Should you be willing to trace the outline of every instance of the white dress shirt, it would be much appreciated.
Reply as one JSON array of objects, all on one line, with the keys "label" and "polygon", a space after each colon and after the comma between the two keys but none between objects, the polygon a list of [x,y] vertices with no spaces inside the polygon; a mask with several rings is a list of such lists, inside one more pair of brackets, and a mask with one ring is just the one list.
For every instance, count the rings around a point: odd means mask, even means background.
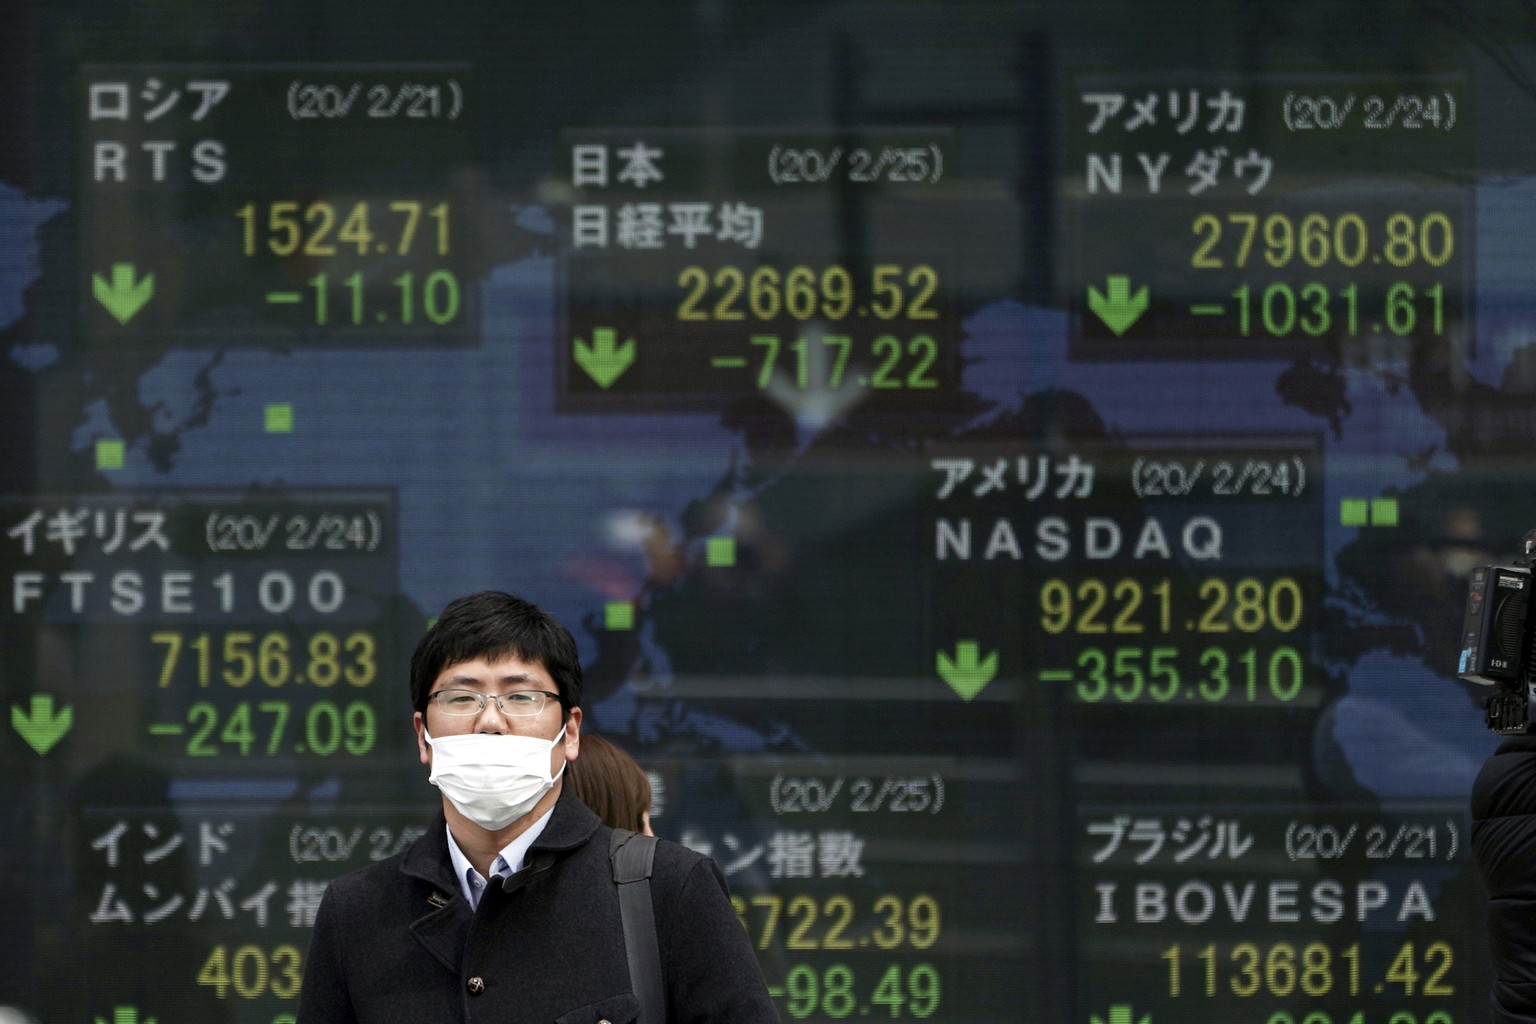
[{"label": "white dress shirt", "polygon": [[[491,865],[492,879],[499,879],[513,874],[522,869],[527,851],[545,828],[553,813],[553,805],[548,811],[512,841],[500,852]],[[457,843],[449,827],[447,836],[450,856],[464,896],[472,908],[476,908],[485,889],[490,882],[473,867]]]}]

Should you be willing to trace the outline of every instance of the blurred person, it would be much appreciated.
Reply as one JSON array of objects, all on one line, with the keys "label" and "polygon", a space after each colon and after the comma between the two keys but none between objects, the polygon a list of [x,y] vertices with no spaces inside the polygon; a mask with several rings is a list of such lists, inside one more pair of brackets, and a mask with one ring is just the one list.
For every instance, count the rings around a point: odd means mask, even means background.
[{"label": "blurred person", "polygon": [[567,774],[576,794],[609,827],[626,829],[653,836],[650,820],[652,797],[651,783],[645,772],[627,751],[594,732],[582,736],[580,755],[567,766]]},{"label": "blurred person", "polygon": [[[423,1021],[549,1022],[635,1021],[641,1011],[643,975],[632,985],[610,850],[611,830],[563,783],[566,767],[580,755],[581,669],[574,639],[563,625],[531,603],[505,593],[486,591],[453,600],[417,646],[411,661],[410,688],[419,759],[441,792],[441,812],[423,837],[406,850],[330,882],[320,903],[306,960],[297,1018],[305,1024],[416,1024]],[[681,845],[658,839],[649,880],[666,1020],[777,1024],[780,1020],[745,931],[737,918],[717,863]]]},{"label": "blurred person", "polygon": [[1494,976],[1490,1002],[1490,1024],[1536,1024],[1536,735],[1507,736],[1483,765],[1472,787],[1472,849],[1489,898],[1486,919]]}]

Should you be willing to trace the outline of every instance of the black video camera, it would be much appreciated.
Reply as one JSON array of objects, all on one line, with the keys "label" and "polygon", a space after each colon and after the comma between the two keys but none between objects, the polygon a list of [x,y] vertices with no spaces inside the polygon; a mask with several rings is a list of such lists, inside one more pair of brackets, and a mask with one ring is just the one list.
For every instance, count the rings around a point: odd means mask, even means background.
[{"label": "black video camera", "polygon": [[1536,678],[1532,671],[1533,619],[1531,613],[1532,567],[1536,560],[1536,530],[1529,531],[1522,540],[1522,555],[1511,564],[1475,567],[1470,577],[1458,666],[1459,678],[1496,688],[1485,704],[1485,723],[1490,730],[1501,735],[1536,732],[1536,717],[1532,710],[1536,702]]}]

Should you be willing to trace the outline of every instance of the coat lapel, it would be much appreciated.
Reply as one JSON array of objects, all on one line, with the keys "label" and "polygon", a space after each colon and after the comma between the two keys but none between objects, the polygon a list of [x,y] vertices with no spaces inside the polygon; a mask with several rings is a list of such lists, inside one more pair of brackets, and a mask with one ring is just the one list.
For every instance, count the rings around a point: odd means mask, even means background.
[{"label": "coat lapel", "polygon": [[440,813],[428,831],[412,845],[401,862],[401,872],[424,883],[422,909],[426,913],[411,924],[411,931],[432,956],[454,973],[458,974],[463,945],[472,914],[454,877],[446,836],[446,820]]}]

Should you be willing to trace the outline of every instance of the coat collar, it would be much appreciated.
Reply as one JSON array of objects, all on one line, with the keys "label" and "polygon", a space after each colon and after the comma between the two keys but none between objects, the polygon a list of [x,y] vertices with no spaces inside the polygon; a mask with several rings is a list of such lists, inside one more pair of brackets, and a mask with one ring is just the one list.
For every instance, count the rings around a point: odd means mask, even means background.
[{"label": "coat collar", "polygon": [[[586,807],[575,794],[574,787],[563,786],[549,822],[529,851],[545,850],[558,853],[572,850],[589,841],[601,824],[596,814]],[[411,877],[445,888],[452,894],[459,891],[448,848],[445,816],[440,809],[431,827],[405,853],[401,863],[401,871]]]},{"label": "coat collar", "polygon": [[586,843],[600,827],[602,821],[576,796],[574,786],[563,785],[550,821],[530,849],[558,852],[569,851]]},{"label": "coat collar", "polygon": [[[427,884],[429,891],[422,903],[424,915],[412,923],[411,930],[427,950],[449,970],[457,972],[463,943],[473,912],[463,898],[453,869],[448,847],[445,816],[440,809],[428,831],[405,852],[400,865],[402,873]],[[572,787],[563,786],[548,824],[530,849],[527,867],[516,875],[523,883],[552,866],[559,858],[588,842],[602,824],[597,816],[580,801]]]}]

